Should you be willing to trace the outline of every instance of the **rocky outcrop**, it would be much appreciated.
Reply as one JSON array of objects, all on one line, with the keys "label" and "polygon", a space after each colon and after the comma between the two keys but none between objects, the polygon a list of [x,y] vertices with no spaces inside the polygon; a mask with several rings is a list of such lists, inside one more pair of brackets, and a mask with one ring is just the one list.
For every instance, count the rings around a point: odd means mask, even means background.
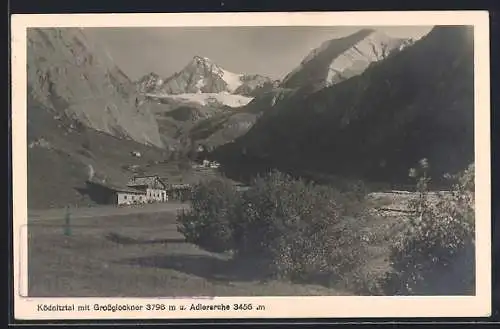
[{"label": "rocky outcrop", "polygon": [[143,93],[153,93],[162,85],[164,81],[160,77],[160,76],[153,72],[150,73],[144,76],[136,82],[138,92]]},{"label": "rocky outcrop", "polygon": [[256,97],[270,91],[279,86],[279,81],[273,81],[269,78],[261,75],[243,75],[241,78],[242,83],[234,92],[234,94],[238,94],[248,96]]}]

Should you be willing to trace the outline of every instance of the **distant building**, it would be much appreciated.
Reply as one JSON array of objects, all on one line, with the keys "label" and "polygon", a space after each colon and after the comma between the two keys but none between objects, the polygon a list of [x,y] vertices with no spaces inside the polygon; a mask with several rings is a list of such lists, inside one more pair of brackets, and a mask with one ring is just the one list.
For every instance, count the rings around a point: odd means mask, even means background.
[{"label": "distant building", "polygon": [[204,159],[201,166],[205,168],[211,168],[215,169],[220,167],[220,164],[218,162],[214,161],[211,162],[211,161]]},{"label": "distant building", "polygon": [[250,188],[249,186],[245,186],[237,185],[236,187],[235,185],[236,191],[241,192],[245,192],[249,190]]}]

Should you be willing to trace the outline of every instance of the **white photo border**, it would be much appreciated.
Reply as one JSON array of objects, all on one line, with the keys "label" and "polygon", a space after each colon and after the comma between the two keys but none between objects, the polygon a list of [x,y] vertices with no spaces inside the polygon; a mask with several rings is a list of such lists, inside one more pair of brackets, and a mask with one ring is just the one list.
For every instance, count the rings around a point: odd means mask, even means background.
[{"label": "white photo border", "polygon": [[[410,317],[476,317],[489,316],[491,312],[491,269],[490,118],[489,35],[489,17],[487,11],[395,11],[391,12],[357,12],[223,13],[127,14],[23,14],[11,16],[12,113],[12,163],[13,191],[14,315],[17,320],[130,319],[279,318],[370,318],[389,317],[393,318]],[[41,298],[21,297],[27,295],[27,155],[26,139],[27,87],[26,57],[27,27],[148,27],[234,26],[385,26],[464,25],[474,26],[475,104],[476,232],[476,296],[382,297],[338,296],[290,297],[216,297],[212,300],[151,298]],[[140,305],[159,302],[177,306],[177,311],[130,311],[104,312],[94,311],[68,312],[37,312],[38,304],[50,304],[95,305],[119,304]],[[265,305],[265,311],[180,311],[180,305],[207,304],[242,304]]]}]

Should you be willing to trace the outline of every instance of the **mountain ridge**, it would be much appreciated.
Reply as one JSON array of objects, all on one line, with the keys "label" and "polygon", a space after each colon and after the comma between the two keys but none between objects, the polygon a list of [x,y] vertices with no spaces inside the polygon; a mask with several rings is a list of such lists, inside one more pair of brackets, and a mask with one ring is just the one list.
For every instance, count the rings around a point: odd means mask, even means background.
[{"label": "mountain ridge", "polygon": [[299,88],[311,85],[320,88],[327,87],[339,82],[360,74],[371,64],[385,59],[393,53],[401,50],[409,45],[413,44],[412,38],[394,38],[373,29],[362,29],[362,30],[344,37],[328,40],[322,43],[319,47],[312,50],[301,62],[297,67],[286,75],[281,84],[282,87],[289,88]]}]

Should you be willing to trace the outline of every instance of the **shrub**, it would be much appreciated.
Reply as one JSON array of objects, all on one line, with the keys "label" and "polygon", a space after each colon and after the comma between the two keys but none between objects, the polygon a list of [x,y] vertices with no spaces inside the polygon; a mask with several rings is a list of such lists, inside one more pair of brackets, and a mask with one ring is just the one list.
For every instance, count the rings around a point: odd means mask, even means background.
[{"label": "shrub", "polygon": [[[425,160],[420,162],[419,168],[410,170],[410,175],[416,179],[418,195],[416,199],[411,201],[409,206],[412,213],[408,218],[408,229],[397,236],[391,254],[394,271],[388,276],[387,289],[393,294],[423,294],[428,293],[435,294],[439,290],[446,294],[461,294],[470,293],[473,286],[474,270],[474,237],[474,166],[472,165],[459,175],[447,177],[456,181],[450,193],[438,193],[433,199],[428,187],[430,180],[427,175],[428,164]],[[457,266],[457,271],[446,272],[446,270]]]},{"label": "shrub", "polygon": [[338,204],[339,194],[331,188],[324,186],[320,186],[300,180],[296,180],[287,175],[278,172],[274,172],[266,176],[257,178],[252,184],[252,188],[245,194],[243,206],[243,220],[235,228],[235,242],[238,247],[237,252],[244,257],[250,255],[254,257],[258,255],[259,259],[267,261],[267,266],[271,273],[277,276],[294,280],[303,280],[319,278],[330,279],[335,275],[353,265],[357,257],[355,252],[345,253],[346,248],[354,244],[358,239],[356,232],[347,224],[348,220],[342,217],[344,209]]},{"label": "shrub", "polygon": [[178,216],[178,229],[185,237],[187,242],[193,243],[207,250],[215,252],[223,252],[233,248],[232,239],[231,221],[237,220],[239,216],[238,211],[240,202],[238,194],[233,186],[227,181],[223,179],[215,179],[208,181],[203,181],[194,186],[190,197],[191,205],[190,209],[181,211]]}]

